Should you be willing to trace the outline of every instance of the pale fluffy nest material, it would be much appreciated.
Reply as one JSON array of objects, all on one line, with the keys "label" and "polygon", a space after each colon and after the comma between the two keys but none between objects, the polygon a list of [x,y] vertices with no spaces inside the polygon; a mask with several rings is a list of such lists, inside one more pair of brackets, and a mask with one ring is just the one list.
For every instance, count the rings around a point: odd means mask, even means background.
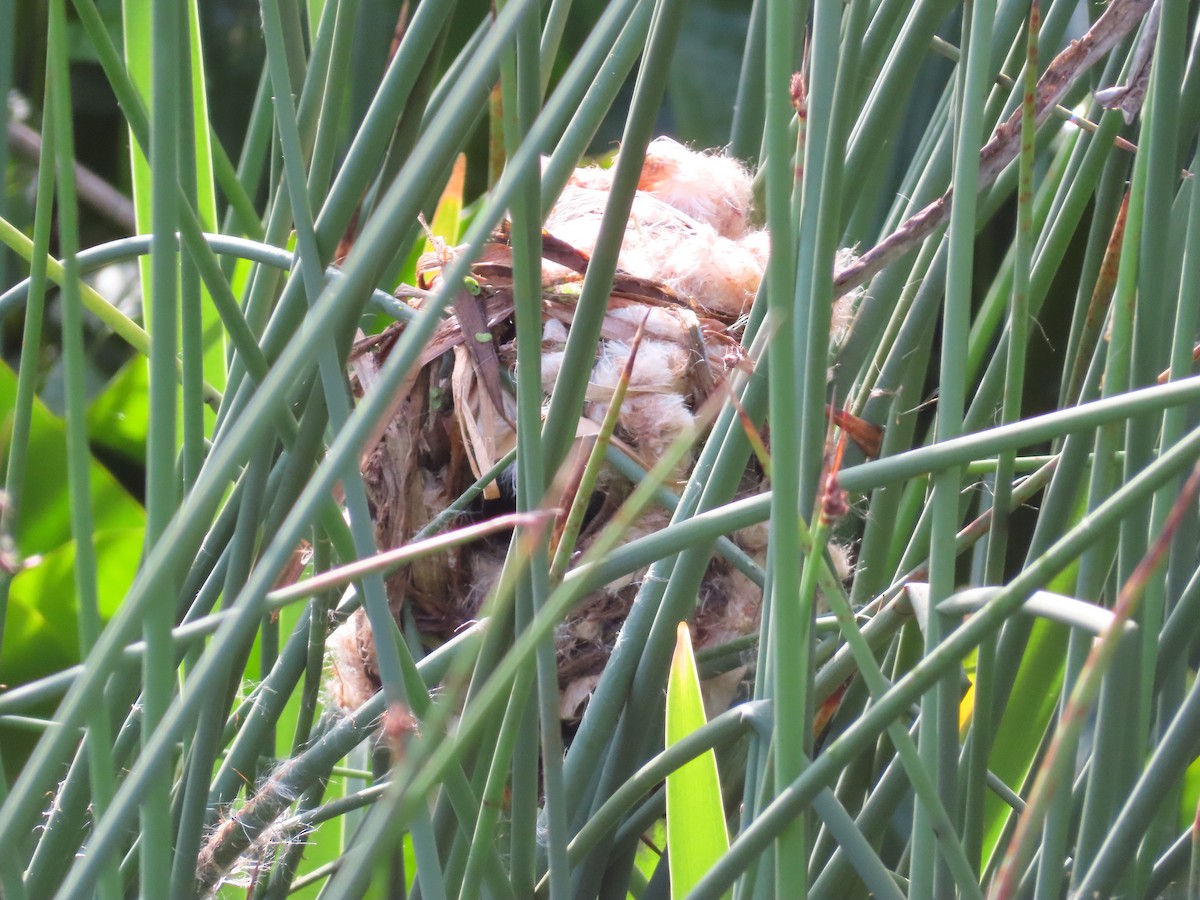
[{"label": "pale fluffy nest material", "polygon": [[[767,233],[751,225],[751,176],[740,163],[717,153],[697,153],[661,137],[650,145],[620,254],[619,267],[586,397],[579,438],[597,433],[641,325],[644,330],[615,434],[617,446],[649,468],[675,440],[693,428],[700,404],[746,363],[739,328],[762,280],[769,253]],[[394,417],[362,461],[380,549],[403,545],[514,445],[515,402],[498,387],[500,371],[515,365],[510,256],[502,233],[473,268],[480,290],[472,323],[449,318],[431,342],[419,371],[396,400]],[[610,169],[578,168],[547,220],[543,267],[542,385],[548,397],[556,382],[570,329],[578,285],[594,247],[612,179]],[[395,572],[386,581],[393,613],[412,621],[431,645],[443,640],[474,618],[498,575],[508,538],[471,544]],[[638,572],[591,594],[558,628],[556,638],[563,720],[577,719],[611,651],[644,572]],[[705,573],[694,624],[697,647],[714,646],[757,630],[762,596],[757,585],[717,557]],[[344,708],[356,708],[378,688],[373,636],[361,611],[345,622],[329,639],[331,699]],[[606,471],[578,547],[584,551],[612,515],[629,487],[614,473]],[[352,361],[353,379],[361,392],[368,391],[396,336],[368,339]],[[511,508],[511,498],[495,484],[471,517],[486,518]],[[422,287],[434,287],[452,250],[422,258]],[[637,522],[626,540],[662,529],[668,514],[654,509]],[[754,557],[765,557],[765,532],[760,527],[733,537]],[[727,705],[740,672],[708,685],[714,706]],[[852,300],[841,300],[834,312],[834,332],[845,328]],[[745,478],[745,493],[761,490],[761,477],[752,469]],[[690,466],[690,457],[673,474],[682,481]]]}]

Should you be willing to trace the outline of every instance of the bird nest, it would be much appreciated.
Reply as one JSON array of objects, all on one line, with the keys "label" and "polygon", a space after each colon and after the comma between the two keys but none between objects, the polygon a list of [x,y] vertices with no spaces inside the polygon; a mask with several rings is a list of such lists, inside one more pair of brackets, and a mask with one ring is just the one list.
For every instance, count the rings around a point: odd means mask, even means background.
[{"label": "bird nest", "polygon": [[[597,433],[625,369],[629,387],[619,410],[614,444],[648,469],[682,435],[695,432],[700,407],[740,368],[748,367],[741,340],[746,312],[761,282],[769,253],[767,233],[751,226],[751,176],[737,161],[721,155],[694,152],[660,137],[648,149],[624,238],[577,435],[580,442]],[[403,546],[515,446],[516,403],[502,383],[516,361],[511,255],[506,231],[502,228],[485,247],[453,311],[427,346],[418,369],[396,398],[393,416],[361,464],[380,549]],[[548,397],[559,374],[579,292],[609,196],[612,171],[591,166],[576,170],[546,221],[542,257],[542,388]],[[435,645],[475,618],[498,577],[510,541],[504,535],[419,560],[386,578],[391,611]],[[608,658],[645,572],[635,572],[588,595],[555,633],[563,720],[577,719]],[[693,628],[697,647],[715,646],[758,630],[761,589],[724,559],[715,556],[704,573]],[[379,686],[371,628],[360,610],[330,636],[332,698],[345,709],[361,705]],[[614,513],[630,486],[613,470],[604,471],[577,548],[585,551]],[[398,324],[381,335],[364,339],[352,357],[352,380],[360,393],[369,391],[402,326]],[[468,517],[480,521],[512,510],[512,476],[491,483]],[[454,250],[439,248],[419,261],[420,287],[434,289]],[[758,526],[732,536],[747,554],[760,561],[765,557],[766,531]],[[665,527],[670,514],[652,509],[641,517],[624,538],[630,540]],[[709,687],[711,705],[724,706],[741,673],[735,671]],[[762,476],[751,466],[744,479],[743,495],[762,490]],[[835,311],[835,328],[844,327],[850,302],[842,300]],[[692,463],[688,455],[672,475],[682,482]],[[642,333],[632,364],[629,359],[640,327]]]}]

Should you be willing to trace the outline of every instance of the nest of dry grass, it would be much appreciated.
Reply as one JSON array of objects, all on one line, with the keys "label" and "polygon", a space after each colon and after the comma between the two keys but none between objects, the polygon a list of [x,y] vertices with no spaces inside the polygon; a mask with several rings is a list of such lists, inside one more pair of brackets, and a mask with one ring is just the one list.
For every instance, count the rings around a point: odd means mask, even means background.
[{"label": "nest of dry grass", "polygon": [[[694,428],[699,407],[746,361],[741,339],[744,317],[762,279],[769,251],[767,232],[751,227],[751,176],[735,159],[691,151],[664,137],[650,144],[628,226],[576,437],[581,441],[597,432],[642,327],[614,439],[620,449],[649,468],[678,437]],[[405,544],[514,446],[515,399],[503,389],[502,373],[515,365],[511,253],[503,228],[472,267],[473,282],[427,347],[417,372],[397,395],[390,423],[361,462],[380,549]],[[608,198],[612,172],[595,167],[577,170],[546,222],[543,245],[542,380],[547,397],[558,375],[578,293]],[[498,576],[509,541],[495,538],[419,561],[392,574],[385,582],[393,614],[409,616],[426,640],[436,645],[475,617]],[[556,640],[563,719],[577,719],[608,658],[644,573],[638,572],[591,593],[557,631]],[[723,559],[713,558],[703,579],[694,625],[697,647],[715,646],[757,630],[761,603],[760,588]],[[330,637],[332,699],[345,708],[355,708],[379,687],[373,636],[360,610]],[[630,487],[614,472],[604,472],[578,546],[583,551],[612,517]],[[397,325],[383,335],[365,340],[352,357],[352,379],[360,393],[370,391],[402,325]],[[511,510],[511,480],[501,479],[469,515],[480,520]],[[434,288],[453,250],[441,249],[422,258],[418,271],[422,288]],[[766,554],[766,529],[756,528],[733,536],[759,562]],[[652,509],[632,527],[627,541],[665,527],[669,515]],[[725,706],[742,672],[733,672],[709,687],[711,706]],[[762,490],[762,477],[752,467],[744,479],[743,493]],[[691,466],[689,456],[673,475],[682,482]],[[837,310],[835,327],[842,327],[849,311]]]}]

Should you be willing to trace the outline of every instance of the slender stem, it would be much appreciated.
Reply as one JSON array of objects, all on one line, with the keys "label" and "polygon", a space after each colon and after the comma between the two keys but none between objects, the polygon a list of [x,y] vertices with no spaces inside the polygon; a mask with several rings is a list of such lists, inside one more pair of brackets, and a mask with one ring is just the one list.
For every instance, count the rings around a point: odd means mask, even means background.
[{"label": "slender stem", "polygon": [[[59,244],[63,256],[64,282],[62,320],[66,408],[67,475],[70,493],[71,534],[75,541],[74,582],[78,605],[78,629],[82,655],[90,651],[101,632],[96,550],[93,540],[95,522],[91,493],[90,454],[87,433],[86,365],[83,338],[83,308],[76,259],[79,241],[79,219],[74,177],[74,135],[69,80],[66,17],[63,0],[51,4],[47,64],[47,84],[54,142],[49,151],[54,154]],[[98,810],[107,810],[113,796],[111,733],[105,709],[90,709],[87,719],[90,733],[87,748],[94,804]],[[105,898],[120,897],[120,883],[114,861],[105,860],[95,888]]]},{"label": "slender stem", "polygon": [[[776,348],[768,357],[772,468],[771,541],[768,557],[768,593],[764,594],[764,617],[772,623],[765,646],[771,647],[773,665],[760,671],[769,680],[777,742],[774,770],[776,784],[785,784],[797,777],[804,765],[808,728],[807,647],[793,645],[798,640],[808,641],[804,612],[798,608],[800,574],[793,557],[799,542],[801,472],[793,462],[800,455],[797,419],[799,370],[791,344],[794,325],[796,234],[790,199],[794,183],[789,128],[791,116],[790,76],[793,63],[795,24],[802,16],[790,3],[772,3],[767,6],[766,89],[766,221],[773,248],[765,276],[770,317]],[[798,817],[782,836],[776,851],[775,886],[779,895],[807,896],[807,839],[803,817]]]}]

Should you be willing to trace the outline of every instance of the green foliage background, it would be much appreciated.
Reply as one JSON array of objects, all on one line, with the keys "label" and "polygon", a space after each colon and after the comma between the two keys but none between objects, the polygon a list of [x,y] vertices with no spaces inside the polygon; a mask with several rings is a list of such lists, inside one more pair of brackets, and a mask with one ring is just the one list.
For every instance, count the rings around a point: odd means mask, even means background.
[{"label": "green foliage background", "polygon": [[[1200,114],[1196,3],[1161,0],[1156,41],[1139,2],[889,0],[423,3],[388,0],[273,0],[211,3],[0,0],[0,96],[17,91],[2,117],[35,133],[41,153],[0,149],[0,321],[5,496],[0,531],[0,891],[5,897],[176,896],[668,897],[662,778],[716,746],[733,843],[688,897],[1198,896],[1200,857],[1194,850],[1200,698],[1195,686],[1200,520],[1186,478],[1200,451],[1193,358],[1200,287],[1200,205],[1192,176]],[[377,555],[357,460],[384,401],[351,402],[344,364],[356,327],[378,330],[399,313],[390,292],[405,279],[458,153],[469,160],[462,240],[478,245],[504,214],[511,218],[517,301],[518,509],[534,511],[575,430],[621,233],[612,226],[594,253],[562,375],[544,416],[540,374],[539,219],[582,156],[623,147],[611,208],[630,202],[644,145],[658,132],[735,154],[757,169],[756,200],[776,252],[746,328],[757,371],[734,387],[752,430],[730,403],[718,415],[666,529],[623,544],[616,528],[557,581],[535,529],[520,528],[511,578],[490,602],[487,622],[434,652],[389,614],[378,567],[345,577],[353,589],[274,590],[299,540],[307,541],[305,577]],[[750,665],[743,702],[664,751],[662,696],[677,622],[693,613],[704,568],[722,535],[769,520],[762,633],[700,657],[702,672]],[[587,590],[653,564],[581,726],[562,743],[553,631]],[[350,718],[323,709],[323,640],[335,619],[361,603],[380,638],[383,692]],[[870,251],[943,195],[948,216],[870,274],[846,341],[829,342],[835,251]],[[1033,80],[1110,8],[1137,20],[1091,68],[1073,72],[1061,101],[1089,127],[1050,114],[1033,134]],[[828,400],[886,428],[878,461],[849,450],[840,479],[853,509],[837,522],[822,517]],[[439,296],[409,323],[383,377],[398,386],[450,298]],[[1144,45],[1148,100],[1126,120],[1094,94],[1128,79]],[[770,441],[771,493],[733,501],[759,431]],[[1019,157],[988,175],[980,149],[1007,118],[1026,129]],[[89,166],[133,201],[132,211],[78,199],[74,161]],[[788,87],[808,39],[806,120],[798,122]],[[326,270],[359,202],[356,245],[336,278]],[[856,568],[844,585],[830,573],[825,546],[850,545]],[[629,503],[663,502],[663,472],[648,474]],[[111,265],[91,294],[79,279],[94,263]],[[402,8],[407,36],[388,61]]]}]

